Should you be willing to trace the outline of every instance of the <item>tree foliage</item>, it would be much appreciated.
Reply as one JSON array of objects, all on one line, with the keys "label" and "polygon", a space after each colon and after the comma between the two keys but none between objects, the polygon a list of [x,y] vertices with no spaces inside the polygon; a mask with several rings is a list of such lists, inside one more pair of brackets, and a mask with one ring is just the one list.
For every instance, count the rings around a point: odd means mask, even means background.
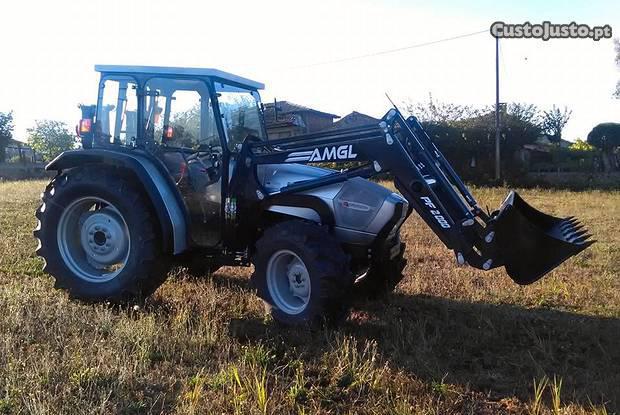
[{"label": "tree foliage", "polygon": [[507,107],[507,113],[516,120],[517,120],[534,125],[540,125],[540,111],[537,106],[533,104],[522,103],[518,103],[509,103]]},{"label": "tree foliage", "polygon": [[595,147],[607,152],[615,151],[620,145],[620,123],[601,123],[594,127],[587,137],[587,142]]},{"label": "tree foliage", "polygon": [[587,142],[583,140],[579,139],[577,139],[574,143],[569,146],[570,151],[594,151],[595,147]]},{"label": "tree foliage", "polygon": [[[175,144],[190,148],[207,145],[212,145],[216,146],[220,145],[214,119],[208,119],[204,127],[207,131],[201,131],[201,109],[199,103],[184,111],[180,111],[175,113],[169,123],[174,129]],[[213,114],[210,111],[209,115]]]},{"label": "tree foliage", "polygon": [[553,137],[556,142],[560,142],[562,131],[570,119],[573,110],[569,110],[566,106],[563,110],[555,106],[550,110],[543,111],[542,117],[540,123],[542,130],[547,134]]},{"label": "tree foliage", "polygon": [[180,127],[189,134],[193,134],[197,136],[200,128],[200,106],[196,104],[186,111],[176,112],[171,120],[171,125],[173,125],[176,129]]},{"label": "tree foliage", "polygon": [[[616,53],[615,60],[616,64],[620,69],[620,39],[614,39],[615,53]],[[620,98],[620,80],[619,80],[616,85],[616,89],[614,93],[615,98]]]},{"label": "tree foliage", "polygon": [[54,120],[37,120],[34,127],[27,130],[28,134],[28,142],[31,147],[40,154],[44,160],[51,160],[64,151],[69,150],[74,148],[77,142],[76,137],[70,131],[66,123]]},{"label": "tree foliage", "polygon": [[455,122],[481,115],[484,110],[472,106],[449,103],[434,100],[432,94],[429,93],[429,99],[427,102],[413,103],[406,104],[405,108],[407,112],[414,114],[422,122],[441,124],[445,124],[449,125]]},{"label": "tree foliage", "polygon": [[11,112],[4,113],[0,111],[0,162],[4,162],[6,157],[6,153],[5,151],[10,139],[12,138],[12,134],[14,127],[13,117],[13,113]]},{"label": "tree foliage", "polygon": [[587,142],[602,151],[602,159],[605,171],[616,170],[620,168],[620,123],[601,123],[594,127],[587,137]]},{"label": "tree foliage", "polygon": [[[431,96],[427,103],[408,105],[407,109],[421,120],[427,132],[461,175],[468,180],[483,182],[492,179],[494,172],[495,134],[496,129],[494,107],[477,107],[436,102]],[[540,120],[540,112],[535,105],[522,103],[512,103],[500,109],[501,147],[502,170],[505,177],[518,176],[521,172],[522,166],[515,160],[514,155],[523,145],[534,142],[541,133]]]}]

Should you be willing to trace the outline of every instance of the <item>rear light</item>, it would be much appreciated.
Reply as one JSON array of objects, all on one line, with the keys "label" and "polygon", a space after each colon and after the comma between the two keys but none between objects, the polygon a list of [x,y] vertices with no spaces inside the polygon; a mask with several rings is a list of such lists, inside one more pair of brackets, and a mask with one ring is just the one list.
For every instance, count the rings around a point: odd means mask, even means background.
[{"label": "rear light", "polygon": [[173,127],[169,126],[164,128],[164,137],[169,140],[174,138],[174,131]]},{"label": "rear light", "polygon": [[79,123],[79,133],[82,134],[87,134],[91,132],[92,123],[92,119],[81,119]]}]

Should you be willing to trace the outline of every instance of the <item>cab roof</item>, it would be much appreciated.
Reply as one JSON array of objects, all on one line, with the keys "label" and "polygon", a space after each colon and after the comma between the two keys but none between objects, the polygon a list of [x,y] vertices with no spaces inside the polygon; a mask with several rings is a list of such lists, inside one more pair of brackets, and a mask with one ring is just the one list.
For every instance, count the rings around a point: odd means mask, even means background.
[{"label": "cab roof", "polygon": [[193,68],[171,67],[147,66],[117,65],[95,65],[95,71],[106,73],[118,73],[127,74],[134,73],[160,75],[173,75],[200,76],[216,78],[225,81],[229,81],[248,88],[257,90],[264,89],[264,84],[239,76],[216,69],[208,68]]}]

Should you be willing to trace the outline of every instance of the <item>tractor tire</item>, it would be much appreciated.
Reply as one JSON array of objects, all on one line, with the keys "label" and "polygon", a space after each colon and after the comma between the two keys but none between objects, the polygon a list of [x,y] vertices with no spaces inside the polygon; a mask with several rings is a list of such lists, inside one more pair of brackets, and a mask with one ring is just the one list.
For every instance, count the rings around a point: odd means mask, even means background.
[{"label": "tractor tire", "polygon": [[348,310],[348,295],[353,284],[353,280],[349,267],[349,258],[344,252],[338,241],[324,227],[311,223],[300,221],[289,221],[279,223],[267,229],[256,244],[256,251],[252,259],[255,269],[250,280],[276,321],[289,325],[296,325],[320,323],[335,324],[345,317]]},{"label": "tractor tire", "polygon": [[163,253],[158,235],[158,224],[147,197],[117,170],[100,166],[89,166],[67,170],[52,180],[42,195],[42,204],[36,212],[38,225],[33,234],[40,241],[36,253],[46,261],[43,270],[55,277],[55,287],[66,290],[72,298],[90,301],[107,301],[118,303],[144,298],[154,292],[165,280],[170,264],[169,257]]},{"label": "tractor tire", "polygon": [[405,243],[400,242],[400,252],[393,258],[379,258],[372,263],[365,275],[355,283],[354,292],[356,297],[371,299],[378,299],[394,291],[396,287],[404,277],[403,271],[408,261],[404,257],[406,245]]}]

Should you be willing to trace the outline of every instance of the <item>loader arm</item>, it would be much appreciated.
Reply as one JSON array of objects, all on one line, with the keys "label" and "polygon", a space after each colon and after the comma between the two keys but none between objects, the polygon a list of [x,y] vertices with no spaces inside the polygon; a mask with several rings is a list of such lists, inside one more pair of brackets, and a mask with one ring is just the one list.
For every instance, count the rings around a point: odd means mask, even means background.
[{"label": "loader arm", "polygon": [[[239,155],[241,167],[232,178],[231,189],[239,191],[257,164],[308,163],[331,162],[339,163],[366,162],[359,166],[313,179],[293,183],[266,197],[300,192],[358,177],[369,178],[380,173],[390,172],[397,188],[413,208],[448,248],[454,251],[459,264],[467,264],[483,270],[504,266],[513,280],[520,284],[528,284],[537,280],[569,257],[578,253],[592,243],[573,218],[560,219],[540,212],[528,205],[514,192],[510,193],[498,211],[490,215],[482,211],[473,196],[414,116],[406,118],[396,109],[391,109],[377,125],[317,133],[270,141],[246,140]],[[244,197],[253,197],[248,191]]]}]

